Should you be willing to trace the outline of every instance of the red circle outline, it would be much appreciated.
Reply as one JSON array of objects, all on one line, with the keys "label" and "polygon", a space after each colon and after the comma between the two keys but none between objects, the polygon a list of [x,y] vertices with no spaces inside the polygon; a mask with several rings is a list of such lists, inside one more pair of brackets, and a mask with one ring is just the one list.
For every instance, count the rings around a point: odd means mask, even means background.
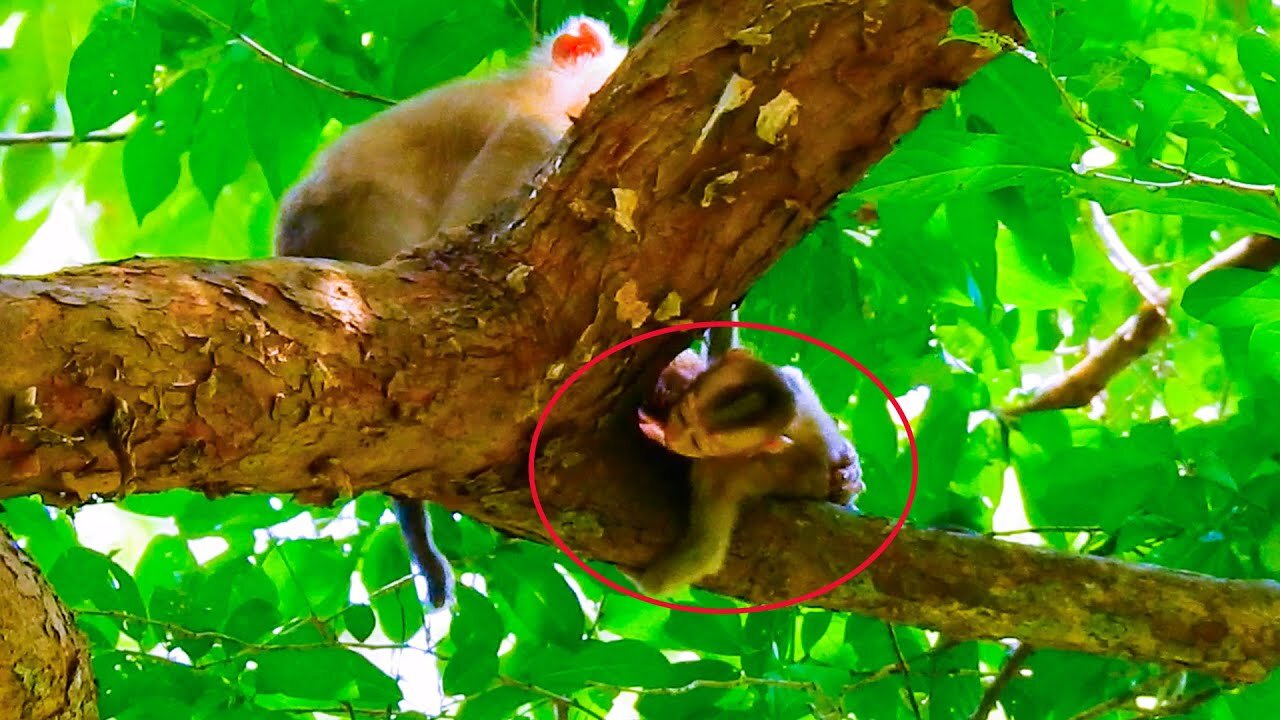
[{"label": "red circle outline", "polygon": [[[632,598],[669,609],[706,614],[744,614],[786,608],[823,595],[861,573],[886,551],[905,524],[916,495],[919,471],[919,461],[914,433],[903,409],[884,383],[858,361],[832,345],[794,330],[772,325],[742,321],[716,320],[673,325],[641,334],[617,344],[590,360],[568,377],[552,396],[540,416],[532,434],[528,458],[528,473],[532,500],[541,521],[555,545],[572,559],[581,569],[606,586]],[[666,335],[710,328],[733,328],[758,330],[785,335],[814,345],[834,354],[857,369],[873,383],[889,401],[902,424],[909,442],[912,465],[911,483],[904,509],[885,539],[867,558],[845,575],[823,586],[796,597],[766,604],[739,608],[722,608],[686,605],[658,599],[621,586],[590,567],[568,546],[553,528],[541,502],[536,485],[535,459],[540,436],[553,408],[570,386],[594,366],[610,356],[640,342]]]}]

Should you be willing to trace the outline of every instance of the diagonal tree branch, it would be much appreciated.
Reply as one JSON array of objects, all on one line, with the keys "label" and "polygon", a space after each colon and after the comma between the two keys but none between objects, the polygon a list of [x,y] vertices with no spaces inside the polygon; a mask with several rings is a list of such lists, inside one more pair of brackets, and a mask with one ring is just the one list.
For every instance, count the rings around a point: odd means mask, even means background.
[{"label": "diagonal tree branch", "polygon": [[71,615],[58,599],[39,571],[4,528],[0,527],[0,682],[0,716],[36,720],[96,720],[98,713],[95,687],[87,643]]},{"label": "diagonal tree branch", "polygon": [[[1092,350],[1084,359],[1040,389],[1030,400],[1003,410],[1006,416],[1013,417],[1033,412],[1083,407],[1105,388],[1111,379],[1147,353],[1153,344],[1169,330],[1165,306],[1147,301],[1109,337]],[[1280,264],[1280,239],[1255,234],[1238,241],[1189,273],[1188,279],[1193,282],[1213,270],[1229,267],[1268,270]]]},{"label": "diagonal tree branch", "polygon": [[[231,492],[288,492],[315,503],[366,490],[426,497],[519,536],[547,539],[529,498],[524,458],[535,419],[552,392],[572,369],[638,330],[673,318],[707,319],[724,310],[926,111],[989,59],[984,51],[958,43],[938,44],[950,25],[947,2],[684,1],[674,2],[583,116],[560,161],[535,195],[442,252],[412,253],[378,269],[296,258],[233,264],[191,260],[135,261],[77,269],[42,278],[0,280],[0,335],[10,342],[0,370],[0,495],[35,492],[64,505],[185,486],[216,496]],[[816,603],[939,630],[956,639],[1016,637],[1035,644],[1161,662],[1242,680],[1257,680],[1280,659],[1280,590],[1272,585],[1226,581],[1055,553],[974,537],[909,529],[869,570]],[[627,416],[637,378],[675,354],[678,344],[648,343],[609,358],[572,388],[557,408],[539,449],[539,492],[559,535],[585,556],[634,567],[646,564],[676,536],[682,517],[678,466],[643,443]],[[813,503],[763,502],[748,508],[730,562],[706,587],[756,602],[793,597],[842,575],[882,541],[889,525]],[[970,5],[989,28],[1014,33],[1008,0],[976,0]],[[745,104],[716,117],[712,110],[735,74],[754,87]]]}]

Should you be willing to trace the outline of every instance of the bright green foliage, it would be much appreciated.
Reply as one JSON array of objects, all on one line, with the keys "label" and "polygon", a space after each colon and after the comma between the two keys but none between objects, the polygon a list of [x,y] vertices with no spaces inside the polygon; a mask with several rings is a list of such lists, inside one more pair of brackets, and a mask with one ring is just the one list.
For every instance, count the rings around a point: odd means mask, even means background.
[{"label": "bright green foliage", "polygon": [[[956,12],[949,42],[976,43],[1002,53],[898,144],[750,293],[742,317],[791,327],[841,347],[877,375],[909,411],[922,469],[912,522],[986,530],[1040,529],[1031,535],[1064,552],[1087,552],[1231,577],[1280,579],[1280,278],[1251,270],[1219,270],[1188,286],[1187,273],[1243,234],[1279,233],[1280,33],[1272,0],[1015,0],[1030,53],[985,30],[971,11]],[[452,619],[424,618],[403,545],[382,497],[362,496],[332,508],[302,508],[288,499],[172,492],[82,510],[77,524],[28,498],[5,501],[3,523],[22,539],[92,641],[103,716],[130,720],[331,717],[467,718],[626,718],[916,718],[906,688],[929,720],[969,717],[1006,652],[996,643],[960,643],[853,615],[797,608],[747,616],[677,614],[609,592],[549,547],[506,538],[479,524],[432,507],[436,539],[463,577]],[[326,142],[383,106],[361,95],[399,99],[457,76],[499,69],[570,13],[589,12],[636,39],[663,3],[645,0],[216,0],[0,0],[0,133],[118,133],[119,141],[0,147],[0,259],[25,269],[143,253],[234,258],[266,255],[276,200]],[[1171,295],[1172,333],[1115,378],[1091,408],[1001,420],[996,413],[1078,360],[1088,342],[1110,336],[1142,303],[1131,279],[1107,260],[1087,203],[1100,203],[1127,247]],[[779,336],[751,334],[746,339],[773,360],[801,365],[854,437],[866,467],[865,513],[896,516],[905,502],[910,465],[904,434],[876,386],[828,352]],[[1001,695],[1004,717],[1020,720],[1066,719],[1141,685],[1172,700],[1213,685],[1200,677],[1152,679],[1155,668],[1044,649]],[[1280,680],[1208,699],[1180,718],[1274,718]],[[331,84],[325,88],[264,59],[266,51]],[[735,603],[697,589],[687,599],[705,606]],[[911,673],[889,672],[905,657]]]}]

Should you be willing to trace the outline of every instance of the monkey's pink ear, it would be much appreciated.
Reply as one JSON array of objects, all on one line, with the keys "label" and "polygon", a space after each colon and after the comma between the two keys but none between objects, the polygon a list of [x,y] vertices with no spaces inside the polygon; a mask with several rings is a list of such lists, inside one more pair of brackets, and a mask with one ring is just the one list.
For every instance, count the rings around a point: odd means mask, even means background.
[{"label": "monkey's pink ear", "polygon": [[666,447],[666,439],[665,426],[661,423],[650,416],[642,409],[638,409],[637,413],[639,420],[639,427],[646,437],[655,442]]},{"label": "monkey's pink ear", "polygon": [[779,435],[765,442],[761,447],[762,451],[768,453],[778,453],[783,451],[792,446],[794,442],[789,436],[783,435]]},{"label": "monkey's pink ear", "polygon": [[553,61],[558,65],[568,65],[584,57],[593,57],[601,54],[603,47],[603,40],[595,29],[587,21],[577,22],[576,27],[567,28],[553,40],[551,51]]}]

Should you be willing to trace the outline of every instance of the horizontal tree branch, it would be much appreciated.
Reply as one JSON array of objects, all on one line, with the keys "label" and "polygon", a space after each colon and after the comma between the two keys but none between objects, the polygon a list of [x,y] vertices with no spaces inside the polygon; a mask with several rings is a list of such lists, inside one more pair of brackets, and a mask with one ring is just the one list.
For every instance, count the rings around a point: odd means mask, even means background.
[{"label": "horizontal tree branch", "polygon": [[129,136],[129,131],[93,131],[82,137],[77,137],[74,133],[67,131],[35,131],[23,133],[0,133],[0,146],[45,145],[73,143],[112,143],[127,140]]}]

